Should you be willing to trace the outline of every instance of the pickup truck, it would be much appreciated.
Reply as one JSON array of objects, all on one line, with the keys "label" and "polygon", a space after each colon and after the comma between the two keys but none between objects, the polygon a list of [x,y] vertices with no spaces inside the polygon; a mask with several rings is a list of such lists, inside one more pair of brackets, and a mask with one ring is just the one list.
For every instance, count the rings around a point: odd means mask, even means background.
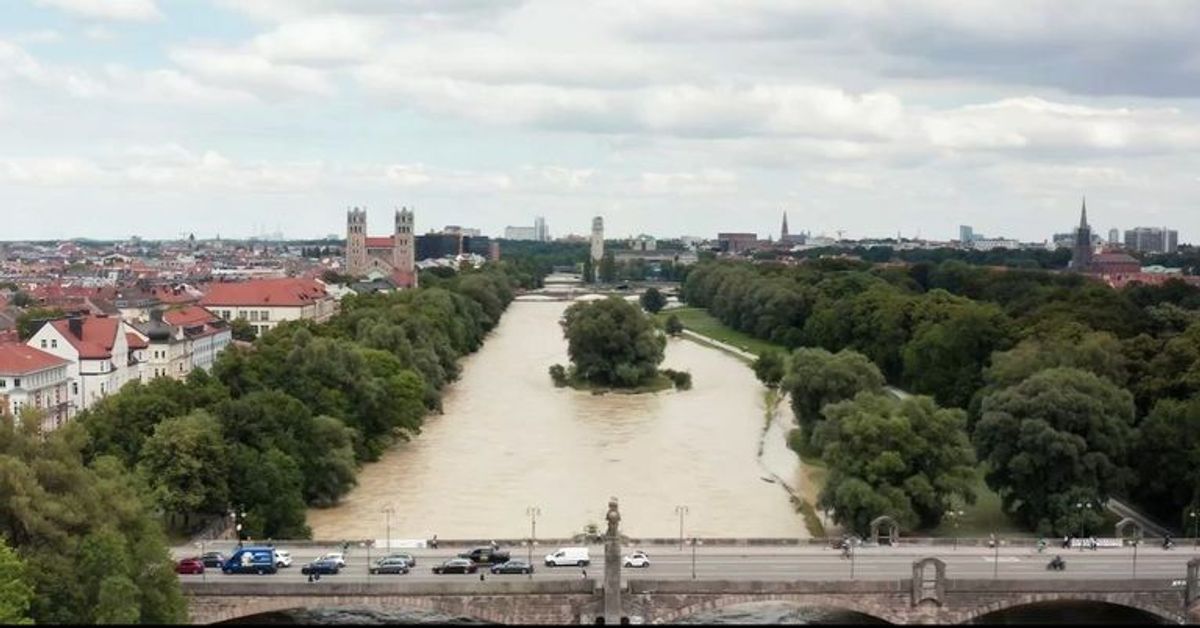
[{"label": "pickup truck", "polygon": [[510,560],[510,555],[508,551],[498,550],[494,550],[490,547],[476,547],[469,552],[459,554],[458,557],[468,559],[477,564],[501,564]]}]

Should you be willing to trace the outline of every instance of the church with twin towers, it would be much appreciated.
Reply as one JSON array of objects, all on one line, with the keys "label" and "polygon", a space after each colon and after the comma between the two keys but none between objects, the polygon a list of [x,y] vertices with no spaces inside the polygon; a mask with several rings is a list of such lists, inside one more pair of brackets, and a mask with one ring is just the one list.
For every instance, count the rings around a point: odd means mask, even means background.
[{"label": "church with twin towers", "polygon": [[394,212],[394,231],[390,236],[368,237],[366,208],[353,207],[347,211],[347,235],[345,253],[346,273],[356,278],[375,277],[386,277],[399,288],[416,288],[418,276],[415,261],[415,237],[414,212],[404,207]]}]

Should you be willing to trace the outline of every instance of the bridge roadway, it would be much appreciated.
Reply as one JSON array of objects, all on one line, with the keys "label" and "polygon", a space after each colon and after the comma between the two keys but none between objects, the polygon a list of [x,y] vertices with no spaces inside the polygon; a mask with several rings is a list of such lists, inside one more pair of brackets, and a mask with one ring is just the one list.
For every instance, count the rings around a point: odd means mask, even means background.
[{"label": "bridge roadway", "polygon": [[[1003,547],[998,552],[984,547],[936,548],[925,546],[875,547],[856,548],[853,560],[843,558],[839,550],[816,546],[773,546],[759,547],[698,545],[695,557],[696,580],[747,581],[783,580],[838,581],[854,580],[893,580],[911,577],[913,561],[933,555],[946,563],[946,577],[960,579],[1109,579],[1134,577],[1134,553],[1132,548],[1111,548],[1094,550],[1064,550],[1053,547],[1040,554],[1028,547]],[[467,548],[397,549],[393,552],[413,554],[418,563],[409,575],[368,575],[367,565],[387,552],[352,546],[346,556],[347,566],[336,576],[324,576],[321,582],[431,582],[478,581],[478,575],[435,575],[431,567],[457,555]],[[693,564],[691,547],[648,546],[651,566],[643,569],[623,568],[624,579],[692,580]],[[1140,579],[1185,579],[1187,562],[1200,556],[1200,552],[1189,546],[1166,551],[1148,544],[1137,549],[1136,577]],[[179,576],[183,582],[232,582],[268,579],[280,582],[307,582],[299,570],[303,564],[328,551],[340,551],[340,546],[293,546],[278,542],[277,548],[290,550],[294,563],[273,576],[227,575],[211,568],[203,575]],[[534,551],[535,581],[584,579],[580,567],[545,567],[541,558],[555,547],[538,545]],[[601,582],[604,573],[603,546],[590,546],[591,563],[586,569],[586,579]],[[1068,562],[1065,572],[1047,571],[1046,563],[1057,553]],[[179,547],[172,551],[176,559],[200,554],[195,547]],[[234,543],[209,543],[202,549],[229,553]],[[529,575],[488,575],[486,579],[529,580]],[[526,548],[504,547],[515,558],[527,559]]]}]

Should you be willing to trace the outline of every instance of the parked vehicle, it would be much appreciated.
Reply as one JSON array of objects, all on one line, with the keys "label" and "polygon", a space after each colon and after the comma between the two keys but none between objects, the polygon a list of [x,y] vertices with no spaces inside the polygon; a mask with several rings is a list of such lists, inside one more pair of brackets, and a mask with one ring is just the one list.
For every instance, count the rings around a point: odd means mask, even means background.
[{"label": "parked vehicle", "polygon": [[220,552],[206,552],[200,558],[206,568],[212,568],[221,569],[227,560],[226,556]]},{"label": "parked vehicle", "polygon": [[185,558],[180,560],[176,563],[175,570],[177,574],[191,575],[204,574],[205,566],[200,557],[193,557],[191,558]]},{"label": "parked vehicle", "polygon": [[393,553],[386,556],[380,560],[391,559],[400,559],[405,561],[409,568],[415,567],[417,563],[416,558],[410,554],[404,553]]},{"label": "parked vehicle", "polygon": [[590,565],[590,557],[588,548],[584,547],[568,547],[566,548],[561,548],[554,552],[545,556],[545,565],[549,567],[560,566],[575,566],[584,567]]},{"label": "parked vehicle", "polygon": [[275,574],[277,570],[273,548],[265,547],[245,547],[238,550],[221,566],[223,573],[230,574]]},{"label": "parked vehicle", "polygon": [[471,574],[476,572],[478,566],[472,561],[465,558],[453,558],[445,561],[439,565],[435,565],[432,569],[433,573],[438,574],[451,574],[455,573],[462,574]]},{"label": "parked vehicle", "polygon": [[377,560],[374,565],[369,568],[369,572],[373,574],[397,574],[401,575],[410,573],[410,568],[407,562],[402,558],[388,557]]},{"label": "parked vehicle", "polygon": [[292,558],[289,551],[276,549],[274,552],[276,564],[277,568],[284,568],[292,566]]},{"label": "parked vehicle", "polygon": [[490,570],[492,574],[532,574],[534,569],[532,565],[525,560],[517,559],[513,559],[501,564],[493,565]]},{"label": "parked vehicle", "polygon": [[638,550],[623,558],[623,566],[627,568],[647,568],[650,564],[649,555],[640,550]]},{"label": "parked vehicle", "polygon": [[310,574],[331,575],[337,575],[342,567],[335,560],[328,560],[318,559],[301,567],[301,573],[306,575]]},{"label": "parked vehicle", "polygon": [[338,564],[339,568],[344,568],[346,565],[344,554],[340,552],[330,552],[322,555],[315,560],[318,561],[332,561]]},{"label": "parked vehicle", "polygon": [[499,550],[492,547],[485,546],[475,548],[468,552],[459,554],[458,557],[468,559],[477,564],[498,564],[506,562],[511,559],[508,551]]}]

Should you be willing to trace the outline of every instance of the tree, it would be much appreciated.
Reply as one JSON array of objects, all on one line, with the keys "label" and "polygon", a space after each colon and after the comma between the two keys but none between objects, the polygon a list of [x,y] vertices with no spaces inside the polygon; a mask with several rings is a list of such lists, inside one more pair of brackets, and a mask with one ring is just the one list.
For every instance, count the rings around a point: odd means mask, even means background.
[{"label": "tree", "polygon": [[589,254],[584,260],[582,273],[584,282],[589,284],[596,283],[596,271],[594,262]]},{"label": "tree", "polygon": [[575,375],[585,381],[597,384],[624,387],[635,387],[657,376],[657,366],[663,359],[666,338],[659,334],[651,319],[637,307],[618,297],[614,296],[593,302],[577,302],[567,309],[562,324],[568,343],[568,353],[573,365]]},{"label": "tree", "polygon": [[603,255],[598,272],[601,283],[611,283],[615,281],[617,277],[615,260],[614,255],[610,250]]},{"label": "tree", "polygon": [[847,350],[834,354],[824,349],[802,348],[794,352],[789,362],[789,370],[781,386],[790,394],[793,412],[803,433],[803,442],[811,442],[812,436],[821,418],[821,409],[828,404],[852,398],[860,392],[877,392],[883,387],[884,379],[878,368],[861,354]]},{"label": "tree", "polygon": [[34,335],[42,326],[47,321],[64,317],[67,314],[62,310],[58,308],[31,307],[18,316],[17,323],[18,336],[22,342],[26,341]]},{"label": "tree", "polygon": [[1139,426],[1139,436],[1133,459],[1138,482],[1135,490],[1131,494],[1141,504],[1164,520],[1178,521],[1186,508],[1200,506],[1200,394],[1188,400],[1163,399],[1156,404]]},{"label": "tree", "polygon": [[230,321],[230,328],[233,339],[246,342],[253,342],[257,336],[257,331],[246,319],[237,318]]},{"label": "tree", "polygon": [[783,354],[778,351],[770,350],[761,354],[756,360],[753,365],[753,369],[757,378],[764,384],[771,388],[777,387],[786,373],[786,363]]},{"label": "tree", "polygon": [[142,448],[138,466],[150,487],[154,500],[170,522],[182,523],[182,530],[188,530],[192,516],[225,512],[228,502],[228,486],[227,449],[219,421],[205,411],[197,411],[192,414],[162,421]]},{"label": "tree", "polygon": [[663,309],[667,302],[666,297],[656,288],[650,287],[641,295],[639,300],[643,309],[652,314],[656,314]]},{"label": "tree", "polygon": [[677,336],[681,334],[684,329],[683,325],[677,315],[671,314],[666,321],[664,327],[666,333],[671,336]]},{"label": "tree", "polygon": [[24,308],[33,304],[33,298],[26,292],[17,290],[11,297],[10,302],[13,306],[20,308]]},{"label": "tree", "polygon": [[889,515],[906,528],[930,528],[937,525],[953,503],[973,503],[975,497],[972,487],[976,475],[974,454],[965,430],[966,416],[962,410],[939,408],[930,397],[911,397],[901,401],[888,395],[864,392],[848,400],[824,406],[824,418],[813,440],[829,469],[829,476],[819,498],[819,506],[834,509],[834,520],[864,536],[868,531],[870,522],[878,516]]},{"label": "tree", "polygon": [[983,371],[994,350],[1007,348],[1010,342],[1009,321],[995,305],[970,303],[951,306],[918,329],[903,351],[904,378],[915,392],[933,395],[940,404],[958,407],[966,407],[975,391],[983,385]]},{"label": "tree", "polygon": [[28,581],[26,564],[16,552],[10,547],[5,539],[0,536],[0,624],[8,625],[32,623],[29,614],[34,592]]},{"label": "tree", "polygon": [[1134,406],[1130,393],[1093,374],[1075,368],[1054,368],[1039,372],[1016,385],[983,398],[980,419],[974,430],[974,442],[980,456],[987,464],[987,484],[1001,496],[1004,509],[1018,520],[1043,534],[1078,533],[1071,528],[1073,504],[1069,496],[1087,495],[1091,503],[1099,503],[1130,485],[1131,475],[1126,465],[1133,434]]}]

